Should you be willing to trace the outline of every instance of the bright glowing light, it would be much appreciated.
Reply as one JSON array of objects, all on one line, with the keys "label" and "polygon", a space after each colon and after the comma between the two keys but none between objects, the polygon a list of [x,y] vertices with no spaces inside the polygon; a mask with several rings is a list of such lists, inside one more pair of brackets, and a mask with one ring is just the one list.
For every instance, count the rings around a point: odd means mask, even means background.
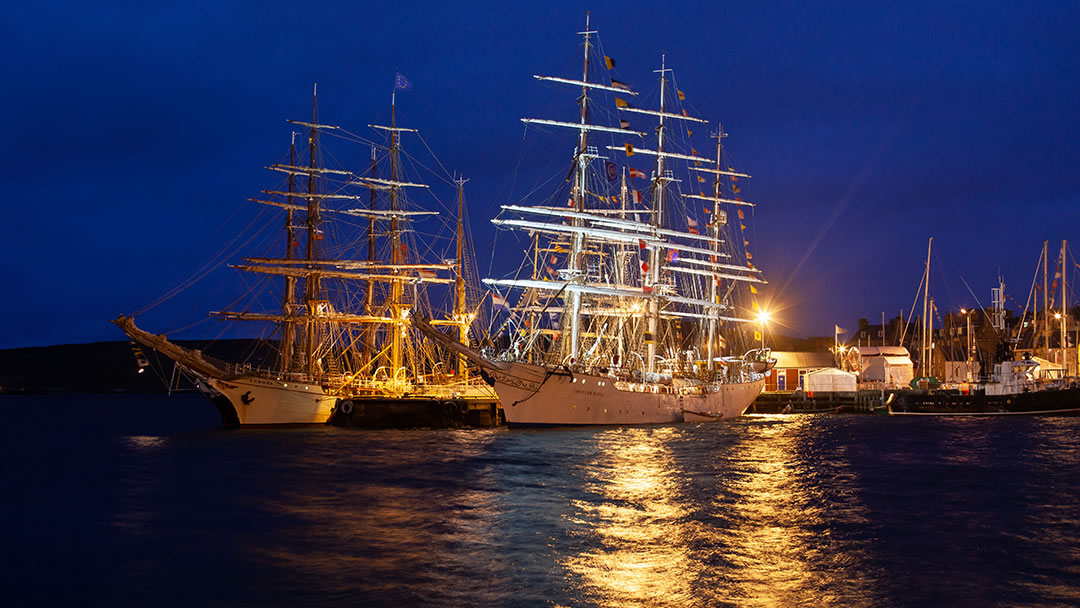
[{"label": "bright glowing light", "polygon": [[960,311],[962,315],[963,314],[966,315],[968,311],[967,312],[966,308],[962,308]]},{"label": "bright glowing light", "polygon": [[1055,318],[1056,319],[1061,319],[1061,313],[1059,312],[1054,314]]},{"label": "bright glowing light", "polygon": [[763,310],[758,313],[758,322],[764,324],[769,322],[771,316],[769,312]]}]

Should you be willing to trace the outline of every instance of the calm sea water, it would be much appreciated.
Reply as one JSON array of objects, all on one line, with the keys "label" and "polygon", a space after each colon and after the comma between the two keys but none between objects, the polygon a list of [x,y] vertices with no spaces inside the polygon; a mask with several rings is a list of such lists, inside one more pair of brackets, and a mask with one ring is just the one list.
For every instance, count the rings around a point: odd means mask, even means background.
[{"label": "calm sea water", "polygon": [[907,419],[865,416],[757,416],[721,424],[535,431],[481,430],[360,431],[334,428],[221,430],[215,409],[201,396],[62,396],[1,398],[0,459],[3,605],[576,606],[1080,606],[1080,419]]}]

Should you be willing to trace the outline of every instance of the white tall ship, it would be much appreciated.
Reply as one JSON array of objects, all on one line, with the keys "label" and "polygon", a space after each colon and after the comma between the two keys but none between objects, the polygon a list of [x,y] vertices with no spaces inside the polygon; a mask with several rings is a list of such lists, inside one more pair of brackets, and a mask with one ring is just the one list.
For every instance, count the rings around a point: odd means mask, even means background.
[{"label": "white tall ship", "polygon": [[[475,405],[496,409],[496,395],[477,377],[470,378],[464,359],[423,342],[409,321],[411,309],[430,316],[435,310],[452,310],[451,315],[433,323],[455,327],[457,339],[466,342],[479,308],[479,288],[467,289],[464,232],[463,180],[458,181],[455,257],[424,261],[412,223],[439,213],[411,205],[406,190],[428,190],[428,185],[402,177],[400,136],[416,131],[397,126],[393,102],[390,126],[368,125],[385,140],[371,143],[337,126],[319,123],[314,104],[311,121],[289,121],[307,132],[306,163],[299,160],[294,135],[288,161],[267,168],[288,178],[286,187],[264,191],[254,202],[282,209],[284,230],[281,256],[248,258],[233,267],[245,273],[281,277],[282,290],[263,287],[280,308],[264,312],[244,309],[211,313],[226,321],[272,323],[275,361],[225,363],[136,327],[133,316],[121,316],[113,321],[134,340],[167,356],[216,404],[226,425],[323,424],[336,412],[350,422],[354,416],[368,420],[381,412],[405,419],[414,409],[440,417],[462,417]],[[320,161],[320,138],[328,134],[371,145],[371,168],[360,172],[325,167]],[[439,289],[449,304],[432,304]],[[380,161],[390,165],[380,177]],[[430,235],[423,249],[433,249]]]},{"label": "white tall ship", "polygon": [[[708,121],[691,116],[674,84],[671,70],[661,61],[655,109],[644,109],[626,100],[639,96],[629,85],[609,77],[614,62],[600,52],[587,22],[584,38],[584,67],[580,79],[535,75],[537,80],[569,87],[579,94],[576,121],[524,118],[527,127],[576,132],[576,142],[563,189],[547,197],[554,205],[504,205],[495,225],[527,236],[529,254],[517,276],[483,280],[507,304],[510,345],[502,350],[477,351],[452,340],[421,319],[414,322],[424,332],[474,361],[498,393],[508,424],[515,426],[650,424],[728,419],[741,415],[764,388],[764,373],[773,363],[765,349],[756,347],[753,293],[766,281],[750,261],[742,210],[754,206],[738,197],[739,180],[751,177],[726,166],[722,142],[725,135],[717,126],[715,159],[702,158],[690,145],[693,129],[704,130]],[[649,180],[646,195],[631,187],[635,180]],[[628,165],[642,158],[649,158],[645,171]],[[641,130],[631,129],[632,121],[641,121]],[[745,355],[725,356],[731,350]]]}]

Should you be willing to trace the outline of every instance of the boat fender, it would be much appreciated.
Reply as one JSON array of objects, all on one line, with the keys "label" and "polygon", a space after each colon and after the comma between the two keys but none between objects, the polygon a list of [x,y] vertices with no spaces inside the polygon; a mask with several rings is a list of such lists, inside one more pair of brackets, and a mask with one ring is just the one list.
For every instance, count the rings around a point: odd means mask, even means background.
[{"label": "boat fender", "polygon": [[460,414],[465,415],[468,413],[468,408],[469,410],[468,404],[464,402],[459,402],[457,405],[458,410]]},{"label": "boat fender", "polygon": [[457,406],[453,402],[447,401],[442,403],[442,408],[446,416],[451,417],[455,417],[458,412]]},{"label": "boat fender", "polygon": [[339,403],[339,411],[343,414],[347,416],[352,414],[354,410],[354,403],[350,400],[345,400]]}]

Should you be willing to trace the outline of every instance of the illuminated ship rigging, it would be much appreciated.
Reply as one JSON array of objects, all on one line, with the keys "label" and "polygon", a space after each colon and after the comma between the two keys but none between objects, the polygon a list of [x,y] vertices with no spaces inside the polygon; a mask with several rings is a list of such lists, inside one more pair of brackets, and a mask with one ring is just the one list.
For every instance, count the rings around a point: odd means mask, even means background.
[{"label": "illuminated ship rigging", "polygon": [[[388,139],[388,145],[373,144],[368,175],[320,166],[320,135],[349,132],[318,122],[314,103],[311,122],[289,121],[308,132],[308,164],[298,164],[294,133],[288,161],[267,168],[287,176],[286,189],[262,191],[264,196],[251,201],[285,210],[284,254],[279,257],[251,257],[232,267],[243,272],[280,277],[284,287],[278,311],[229,310],[211,313],[223,320],[269,322],[276,326],[278,353],[273,365],[262,368],[243,363],[223,364],[137,328],[132,317],[120,316],[114,321],[133,339],[172,358],[218,406],[227,424],[316,424],[326,422],[333,413],[348,417],[406,403],[462,415],[474,404],[495,410],[495,392],[469,373],[466,360],[422,340],[411,325],[410,313],[435,314],[428,292],[435,289],[452,301],[450,315],[433,323],[455,327],[455,338],[467,344],[481,301],[478,287],[469,288],[471,272],[465,238],[463,180],[457,179],[456,257],[426,261],[411,226],[439,212],[414,208],[405,192],[426,188],[430,185],[401,177],[401,137],[416,130],[396,126],[396,104],[392,103],[390,126],[368,125]],[[391,165],[388,176],[378,177],[380,150]],[[364,229],[362,236],[353,228],[358,220]]]},{"label": "illuminated ship rigging", "polygon": [[[736,196],[738,180],[750,177],[724,165],[722,128],[717,130],[716,161],[678,150],[690,142],[690,126],[707,123],[680,108],[683,94],[673,87],[673,76],[663,60],[659,69],[658,110],[638,108],[621,98],[638,96],[628,85],[610,78],[611,59],[603,56],[586,25],[582,79],[536,76],[537,80],[580,89],[577,121],[525,118],[525,125],[577,131],[566,190],[552,198],[567,201],[566,206],[507,204],[493,224],[530,237],[525,272],[514,277],[484,279],[508,304],[509,349],[482,353],[442,338],[443,343],[472,358],[493,382],[510,425],[633,424],[728,418],[740,415],[763,388],[762,372],[771,365],[767,352],[759,348],[739,357],[723,356],[727,348],[746,348],[753,293],[766,280],[750,262],[743,233],[743,209],[753,205]],[[627,170],[638,180],[646,173],[624,166],[620,182],[615,158],[652,157],[651,185],[646,196],[627,186]],[[654,148],[637,147],[647,131],[630,129],[624,115],[656,120]],[[681,186],[683,177],[695,185],[711,182],[711,193]],[[442,335],[420,320],[416,325],[437,339]],[[734,227],[727,222],[730,209],[741,220]]]}]

